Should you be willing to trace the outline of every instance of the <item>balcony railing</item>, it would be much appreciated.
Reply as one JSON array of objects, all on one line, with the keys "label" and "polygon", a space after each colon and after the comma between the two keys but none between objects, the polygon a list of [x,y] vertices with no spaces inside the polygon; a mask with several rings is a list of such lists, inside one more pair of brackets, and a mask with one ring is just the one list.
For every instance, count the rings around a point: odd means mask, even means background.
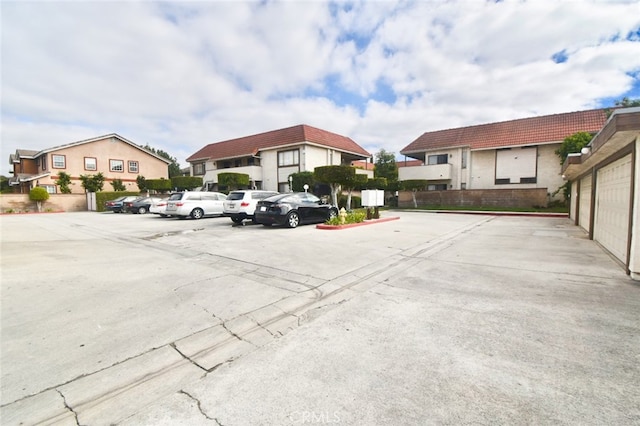
[{"label": "balcony railing", "polygon": [[451,180],[453,167],[452,164],[438,164],[434,165],[429,165],[405,167],[400,167],[398,171],[399,173],[398,180]]}]

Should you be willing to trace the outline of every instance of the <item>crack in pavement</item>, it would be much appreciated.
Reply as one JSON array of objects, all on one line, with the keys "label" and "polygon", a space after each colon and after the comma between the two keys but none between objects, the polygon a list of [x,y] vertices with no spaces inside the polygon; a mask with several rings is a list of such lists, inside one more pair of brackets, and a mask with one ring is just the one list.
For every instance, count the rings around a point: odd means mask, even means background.
[{"label": "crack in pavement", "polygon": [[207,419],[213,421],[215,421],[218,425],[222,426],[218,421],[217,419],[209,416],[203,409],[200,400],[196,398],[185,390],[181,389],[178,393],[184,394],[185,395],[196,403],[198,409],[203,416]]},{"label": "crack in pavement", "polygon": [[201,369],[207,373],[211,371],[202,366],[179,350],[176,345],[173,341],[170,345],[176,352],[186,360],[193,364],[195,366]]},{"label": "crack in pavement", "polygon": [[66,398],[62,392],[58,389],[55,389],[57,393],[62,397],[63,403],[67,410],[68,410],[73,414],[75,421],[76,425],[80,426],[78,415],[75,411],[67,402]]}]

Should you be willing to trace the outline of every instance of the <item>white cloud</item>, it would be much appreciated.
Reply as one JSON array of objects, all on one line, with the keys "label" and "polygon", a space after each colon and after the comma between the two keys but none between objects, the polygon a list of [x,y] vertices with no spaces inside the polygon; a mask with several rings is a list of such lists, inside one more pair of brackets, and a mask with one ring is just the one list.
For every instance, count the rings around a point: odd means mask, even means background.
[{"label": "white cloud", "polygon": [[[640,29],[640,5],[636,2],[413,2],[393,1],[343,3],[307,2],[9,2],[2,4],[2,155],[0,174],[8,174],[8,156],[18,148],[41,149],[115,131],[132,141],[168,151],[185,166],[184,159],[208,143],[304,123],[347,135],[373,153],[381,148],[397,153],[424,131],[597,107],[601,98],[621,98],[640,83],[632,77],[640,72],[640,41],[625,40],[628,33]],[[382,84],[391,88],[395,97],[387,99],[378,90]],[[556,64],[552,56],[563,51],[566,61]]]}]

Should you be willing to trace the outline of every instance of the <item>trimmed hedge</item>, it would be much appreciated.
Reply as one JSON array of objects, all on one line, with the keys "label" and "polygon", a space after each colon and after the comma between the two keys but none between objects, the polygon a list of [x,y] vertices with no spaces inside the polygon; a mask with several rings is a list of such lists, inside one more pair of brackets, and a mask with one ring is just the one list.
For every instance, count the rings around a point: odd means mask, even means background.
[{"label": "trimmed hedge", "polygon": [[140,192],[120,191],[112,191],[108,192],[96,192],[96,211],[101,212],[105,211],[105,202],[111,200],[124,196],[141,196]]}]

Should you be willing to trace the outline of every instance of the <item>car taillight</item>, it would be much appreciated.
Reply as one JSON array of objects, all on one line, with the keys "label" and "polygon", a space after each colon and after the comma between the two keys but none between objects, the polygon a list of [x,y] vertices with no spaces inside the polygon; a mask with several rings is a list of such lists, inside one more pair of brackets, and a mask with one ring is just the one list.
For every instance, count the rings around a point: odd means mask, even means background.
[{"label": "car taillight", "polygon": [[176,205],[177,206],[179,207],[184,205],[184,203],[182,202],[177,202]]},{"label": "car taillight", "polygon": [[159,207],[166,206],[166,203],[158,203],[157,206]]},{"label": "car taillight", "polygon": [[251,204],[248,202],[242,202],[241,205],[241,207],[247,207]]}]

